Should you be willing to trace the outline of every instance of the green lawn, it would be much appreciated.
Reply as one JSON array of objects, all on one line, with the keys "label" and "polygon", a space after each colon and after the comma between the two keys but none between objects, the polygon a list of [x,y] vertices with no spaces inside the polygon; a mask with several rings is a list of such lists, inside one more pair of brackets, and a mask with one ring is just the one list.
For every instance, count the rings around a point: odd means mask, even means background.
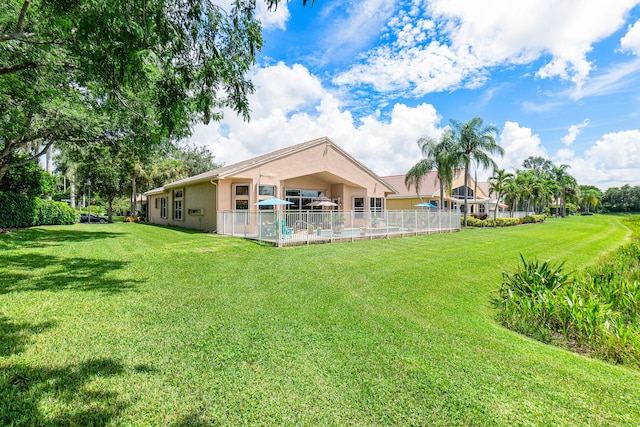
[{"label": "green lawn", "polygon": [[0,236],[0,425],[141,425],[196,426],[221,425],[640,425],[640,371],[601,362],[522,337],[496,324],[489,300],[500,283],[502,270],[513,270],[520,256],[567,261],[568,269],[579,268],[622,242],[630,234],[617,217],[599,216],[551,219],[542,224],[496,229],[466,229],[459,233],[279,249],[249,241],[134,223],[40,227]]}]

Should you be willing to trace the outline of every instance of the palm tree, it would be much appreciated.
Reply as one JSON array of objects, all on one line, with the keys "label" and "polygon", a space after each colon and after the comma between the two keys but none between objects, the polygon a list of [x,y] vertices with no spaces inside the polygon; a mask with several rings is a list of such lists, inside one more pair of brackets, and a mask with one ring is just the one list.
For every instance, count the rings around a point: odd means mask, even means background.
[{"label": "palm tree", "polygon": [[509,204],[510,210],[510,216],[513,217],[515,211],[517,213],[518,206],[518,202],[520,195],[520,189],[518,184],[515,178],[512,178],[505,186],[503,191],[505,203]]},{"label": "palm tree", "polygon": [[500,197],[505,193],[507,187],[514,176],[512,173],[506,173],[504,169],[495,169],[493,176],[489,178],[489,184],[490,186],[489,193],[496,193],[496,206],[494,212],[494,221],[497,217],[497,213],[500,201]]},{"label": "palm tree", "polygon": [[601,201],[602,194],[600,190],[591,186],[580,186],[581,194],[581,203],[585,206],[586,213],[590,213],[590,209],[593,207],[595,209]]},{"label": "palm tree", "polygon": [[563,198],[563,217],[566,217],[567,198],[571,195],[576,195],[579,191],[578,185],[576,179],[570,175],[565,172],[560,178],[558,182],[562,190]]},{"label": "palm tree", "polygon": [[552,166],[550,174],[556,185],[555,197],[556,205],[556,218],[558,217],[559,207],[560,193],[564,188],[564,184],[568,175],[566,171],[570,166],[566,164],[563,164],[559,166]]},{"label": "palm tree", "polygon": [[417,142],[424,157],[408,171],[405,176],[405,184],[408,189],[414,184],[417,194],[419,194],[420,183],[423,177],[430,171],[435,169],[440,186],[440,200],[439,209],[443,211],[444,205],[444,193],[445,187],[450,193],[450,189],[453,179],[453,170],[455,166],[453,154],[453,143],[451,137],[451,131],[448,127],[443,133],[439,141],[426,137],[420,138]]},{"label": "palm tree", "polygon": [[464,180],[465,203],[464,204],[464,224],[465,228],[467,224],[468,202],[468,187],[469,165],[473,161],[487,169],[496,169],[497,165],[490,155],[495,154],[504,155],[504,149],[497,144],[494,137],[497,133],[497,128],[492,125],[485,126],[481,117],[475,117],[466,123],[462,123],[455,120],[451,120],[452,133],[451,138],[455,145],[455,163],[460,164],[464,164],[465,173]]}]

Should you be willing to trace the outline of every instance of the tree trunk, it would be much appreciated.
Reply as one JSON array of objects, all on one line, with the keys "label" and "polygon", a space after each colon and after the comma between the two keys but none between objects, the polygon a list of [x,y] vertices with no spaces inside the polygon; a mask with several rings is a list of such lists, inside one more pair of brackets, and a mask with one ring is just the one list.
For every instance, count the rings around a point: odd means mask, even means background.
[{"label": "tree trunk", "polygon": [[108,221],[109,223],[113,222],[112,219],[113,210],[112,205],[115,196],[111,196],[107,198],[108,203],[107,212]]},{"label": "tree trunk", "polygon": [[464,207],[464,219],[463,223],[465,228],[467,225],[467,217],[468,203],[467,205],[468,199],[468,173],[469,165],[468,161],[465,165],[464,189],[465,194],[464,195],[464,202],[465,200]]},{"label": "tree trunk", "polygon": [[130,209],[132,217],[137,217],[137,188],[136,184],[137,176],[133,175],[132,175],[131,179],[132,189],[132,198],[131,209]]},{"label": "tree trunk", "polygon": [[53,169],[53,145],[49,145],[49,146],[46,152],[46,170],[48,173],[52,173]]},{"label": "tree trunk", "polygon": [[70,201],[71,199],[70,206],[73,208],[77,207],[76,206],[76,191],[75,184],[74,180],[70,179],[69,185],[70,193]]},{"label": "tree trunk", "polygon": [[0,181],[2,181],[2,180],[6,174],[9,168],[9,164],[7,163],[0,165]]}]

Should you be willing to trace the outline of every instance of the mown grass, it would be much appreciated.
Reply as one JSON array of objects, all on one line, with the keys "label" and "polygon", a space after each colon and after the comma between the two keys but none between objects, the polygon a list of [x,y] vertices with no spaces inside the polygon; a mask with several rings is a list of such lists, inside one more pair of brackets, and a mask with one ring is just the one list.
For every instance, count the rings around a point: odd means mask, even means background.
[{"label": "mown grass", "polygon": [[248,241],[148,225],[127,223],[33,228],[0,236],[0,424],[19,425],[365,425],[640,425],[640,373],[539,343],[499,326],[489,300],[501,281],[501,272],[516,265],[520,256],[567,261],[566,267],[576,269],[595,260],[599,254],[621,244],[629,234],[619,217],[594,216],[558,219],[539,224],[499,229],[466,229],[459,233],[340,244],[276,249]]}]

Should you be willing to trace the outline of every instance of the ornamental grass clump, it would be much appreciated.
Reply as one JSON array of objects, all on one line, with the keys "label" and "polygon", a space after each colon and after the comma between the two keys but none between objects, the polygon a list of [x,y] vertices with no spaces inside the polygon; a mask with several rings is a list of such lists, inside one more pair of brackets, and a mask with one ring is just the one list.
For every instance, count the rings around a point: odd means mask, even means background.
[{"label": "ornamental grass clump", "polygon": [[556,296],[558,289],[570,285],[572,281],[571,276],[563,271],[564,263],[555,266],[550,261],[526,260],[520,255],[522,263],[514,273],[503,272],[503,281],[494,303],[499,309],[498,319],[506,326],[519,332],[547,342],[551,340],[550,325],[555,322],[554,315],[557,310]]}]

